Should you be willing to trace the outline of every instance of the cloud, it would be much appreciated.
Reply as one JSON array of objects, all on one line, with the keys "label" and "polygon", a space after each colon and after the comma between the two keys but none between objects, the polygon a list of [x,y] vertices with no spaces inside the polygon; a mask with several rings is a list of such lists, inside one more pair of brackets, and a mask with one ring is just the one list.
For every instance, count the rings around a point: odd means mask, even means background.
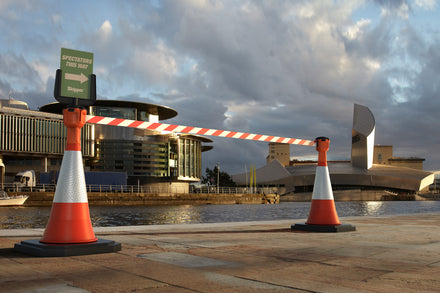
[{"label": "cloud", "polygon": [[98,32],[102,39],[108,39],[110,36],[111,38],[112,30],[112,26],[109,20],[105,20],[99,29]]},{"label": "cloud", "polygon": [[410,5],[407,0],[375,0],[375,2],[379,4],[382,10],[382,16],[386,17],[387,16],[392,16],[394,15],[404,19],[408,19],[410,10]]},{"label": "cloud", "polygon": [[24,57],[24,56],[9,52],[5,54],[0,54],[0,66],[1,70],[0,74],[0,78],[7,80],[11,85],[15,89],[19,90],[24,89],[30,90],[38,87],[41,83],[41,79],[38,73],[32,66],[28,64]]},{"label": "cloud", "polygon": [[[140,75],[153,82],[167,80],[166,92],[155,95],[162,103],[176,108],[180,115],[173,119],[174,123],[265,134],[313,139],[317,136],[326,135],[331,137],[335,156],[349,158],[353,103],[361,103],[378,110],[378,117],[393,105],[397,87],[388,80],[389,73],[406,77],[409,73],[391,61],[396,50],[392,42],[396,36],[407,37],[409,32],[398,31],[398,35],[391,20],[384,18],[374,25],[368,18],[353,23],[351,15],[357,4],[348,7],[328,2],[282,2],[276,6],[253,2],[210,7],[206,2],[197,4],[181,2],[177,5],[164,1],[153,22],[145,21],[141,27],[151,29],[142,30],[149,42],[142,51],[136,52],[132,55],[144,56],[143,60],[155,59],[156,76],[149,71],[147,64],[131,64]],[[221,150],[234,147],[234,155],[241,158],[261,156],[267,146],[261,144],[257,147],[244,150],[231,143],[216,139],[215,146],[216,151],[206,155],[207,164],[212,164],[215,159],[209,159],[216,154],[227,154]],[[380,7],[403,17],[407,3],[402,1],[396,4],[380,1]],[[293,147],[298,154],[315,155],[314,150],[301,147]],[[181,76],[182,62],[191,59],[191,69]],[[165,50],[155,50],[154,43],[160,39]],[[409,46],[400,50],[408,56],[413,56]]]},{"label": "cloud", "polygon": [[435,0],[415,0],[415,5],[418,7],[428,10],[434,10],[434,9],[437,5]]},{"label": "cloud", "polygon": [[131,71],[133,75],[139,75],[134,79],[139,80],[148,80],[153,83],[163,83],[169,81],[173,76],[177,74],[177,64],[175,59],[173,50],[170,50],[164,43],[159,43],[155,47],[143,49],[141,48],[135,48],[127,62],[126,67],[127,65],[126,71]]},{"label": "cloud", "polygon": [[[46,4],[35,16],[18,9],[27,2],[0,7],[1,16],[8,10],[22,17],[11,18],[11,30],[5,30],[5,20],[0,20],[0,39],[15,49],[7,51],[0,50],[0,90],[7,93],[9,88],[20,84],[19,92],[39,102],[52,98],[50,90],[54,69],[58,67],[60,46],[94,52],[94,70],[97,75],[98,95],[103,98],[143,101],[166,105],[177,110],[180,114],[169,123],[309,139],[324,135],[331,138],[330,156],[350,158],[350,150],[353,103],[369,106],[377,119],[377,143],[394,144],[396,152],[412,156],[427,156],[426,166],[439,166],[440,158],[436,151],[429,153],[436,144],[433,134],[440,126],[433,112],[438,109],[439,41],[429,28],[413,21],[415,9],[435,9],[433,1],[278,1],[276,5],[263,1],[225,1],[183,0],[179,1],[108,2],[105,10],[70,17],[67,11],[85,7],[83,2],[67,7],[67,2],[60,3],[55,9]],[[204,162],[211,168],[220,160],[224,171],[242,173],[243,165],[253,163],[264,164],[268,149],[266,143],[247,142],[215,139],[214,150],[204,154]],[[292,156],[316,156],[316,151],[311,147],[292,146]],[[41,24],[42,17],[46,10],[52,16]],[[369,10],[359,18],[357,12]],[[31,49],[22,44],[33,44]]]},{"label": "cloud", "polygon": [[[288,9],[284,6],[270,7],[253,3],[244,9],[229,6],[227,11],[217,11],[213,14],[198,15],[189,10],[182,13],[177,20],[181,25],[167,42],[178,48],[178,52],[192,56],[197,62],[196,72],[192,75],[203,81],[203,92],[207,101],[221,100],[226,107],[225,115],[217,118],[226,128],[231,129],[312,139],[317,136],[326,135],[332,137],[333,156],[349,158],[350,152],[350,140],[353,103],[360,103],[370,107],[377,114],[378,126],[378,143],[388,135],[399,137],[395,142],[395,149],[416,143],[424,135],[419,131],[410,143],[404,141],[406,137],[399,135],[413,122],[411,129],[426,126],[416,121],[409,122],[399,117],[402,108],[422,116],[423,111],[415,112],[412,104],[416,104],[419,96],[416,87],[421,70],[411,67],[415,64],[423,62],[422,56],[428,52],[420,45],[417,35],[410,25],[400,30],[393,20],[384,17],[374,24],[368,18],[353,23],[351,16],[352,10],[346,10],[336,4],[321,5],[321,2],[301,2]],[[380,1],[380,6],[402,18],[409,18],[409,6],[407,2],[391,3]],[[400,89],[411,103],[395,104],[399,89],[388,77],[397,76],[411,82]],[[190,83],[185,86],[185,92],[188,97],[197,96],[196,92],[201,90],[197,83]],[[205,102],[204,105],[209,113],[216,104]],[[299,149],[299,153],[314,154],[313,150]],[[417,150],[412,148],[412,156],[417,156]],[[176,105],[186,108],[189,104],[182,103]],[[387,125],[398,125],[402,127],[391,128]],[[172,10],[164,15],[175,15]],[[395,38],[400,38],[400,43],[394,43]],[[164,5],[163,10],[174,9]],[[391,117],[403,124],[392,122]],[[290,18],[285,11],[291,11]],[[399,62],[400,57],[407,63]],[[254,154],[261,152],[259,147]]]}]

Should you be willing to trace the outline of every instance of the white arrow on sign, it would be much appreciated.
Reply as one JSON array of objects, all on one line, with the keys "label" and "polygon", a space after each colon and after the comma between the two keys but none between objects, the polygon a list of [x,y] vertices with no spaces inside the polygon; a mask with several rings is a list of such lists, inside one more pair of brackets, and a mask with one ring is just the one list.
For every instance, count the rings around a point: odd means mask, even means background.
[{"label": "white arrow on sign", "polygon": [[87,76],[85,76],[82,72],[81,74],[77,74],[65,73],[65,79],[68,80],[79,81],[81,84],[87,81],[88,80]]}]

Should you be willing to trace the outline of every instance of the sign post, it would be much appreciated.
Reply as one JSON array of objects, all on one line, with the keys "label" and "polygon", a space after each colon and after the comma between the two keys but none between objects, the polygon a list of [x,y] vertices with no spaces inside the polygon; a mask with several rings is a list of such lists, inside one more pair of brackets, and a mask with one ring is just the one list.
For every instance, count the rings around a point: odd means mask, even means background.
[{"label": "sign post", "polygon": [[61,48],[60,69],[57,70],[54,93],[55,98],[62,104],[78,106],[88,106],[93,104],[96,99],[96,77],[93,73],[93,53],[69,49]]},{"label": "sign post", "polygon": [[89,99],[89,77],[93,72],[93,53],[86,52],[62,48],[61,51],[61,57],[60,68],[62,72],[61,87],[61,96],[74,97],[82,99]]}]

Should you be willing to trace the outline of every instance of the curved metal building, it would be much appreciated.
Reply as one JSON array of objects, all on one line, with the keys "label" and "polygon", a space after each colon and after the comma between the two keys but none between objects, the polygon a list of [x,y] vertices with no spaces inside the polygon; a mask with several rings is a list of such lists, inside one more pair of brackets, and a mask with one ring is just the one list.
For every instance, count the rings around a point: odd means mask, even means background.
[{"label": "curved metal building", "polygon": [[354,107],[353,122],[352,135],[352,139],[351,162],[354,167],[358,167],[364,169],[370,169],[373,165],[374,142],[375,134],[375,119],[372,113],[369,108],[361,105],[355,104]]},{"label": "curved metal building", "polygon": [[[374,139],[375,131],[375,120],[373,115],[369,108],[355,104],[353,118],[352,141],[351,162],[329,162],[328,166],[333,189],[389,190],[393,191],[416,192],[426,188],[433,183],[434,176],[431,172],[410,168],[377,164],[373,164]],[[312,192],[316,169],[316,164],[305,164],[285,167],[276,160],[257,170],[258,184],[277,186],[283,186],[286,193],[295,192]],[[232,175],[233,180],[239,184],[245,184],[246,180],[246,174]]]}]

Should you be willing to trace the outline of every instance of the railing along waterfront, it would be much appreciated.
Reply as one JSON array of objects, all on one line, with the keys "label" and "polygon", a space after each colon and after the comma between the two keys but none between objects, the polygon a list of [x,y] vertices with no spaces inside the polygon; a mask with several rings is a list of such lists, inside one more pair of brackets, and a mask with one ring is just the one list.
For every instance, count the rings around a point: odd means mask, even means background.
[{"label": "railing along waterfront", "polygon": [[[187,187],[181,186],[151,186],[129,185],[86,185],[87,192],[99,192],[128,193],[147,193],[145,194],[167,193],[171,194],[186,193],[225,194],[273,194],[277,193],[276,188],[266,187],[233,187],[197,186],[191,186]],[[56,184],[46,184],[29,187],[20,187],[11,183],[9,184],[4,184],[3,189],[8,192],[55,192]]]},{"label": "railing along waterfront", "polygon": [[219,187],[219,188],[212,186],[204,186],[202,187],[197,187],[190,188],[190,193],[206,193],[229,194],[272,194],[277,193],[275,188],[267,187]]}]

